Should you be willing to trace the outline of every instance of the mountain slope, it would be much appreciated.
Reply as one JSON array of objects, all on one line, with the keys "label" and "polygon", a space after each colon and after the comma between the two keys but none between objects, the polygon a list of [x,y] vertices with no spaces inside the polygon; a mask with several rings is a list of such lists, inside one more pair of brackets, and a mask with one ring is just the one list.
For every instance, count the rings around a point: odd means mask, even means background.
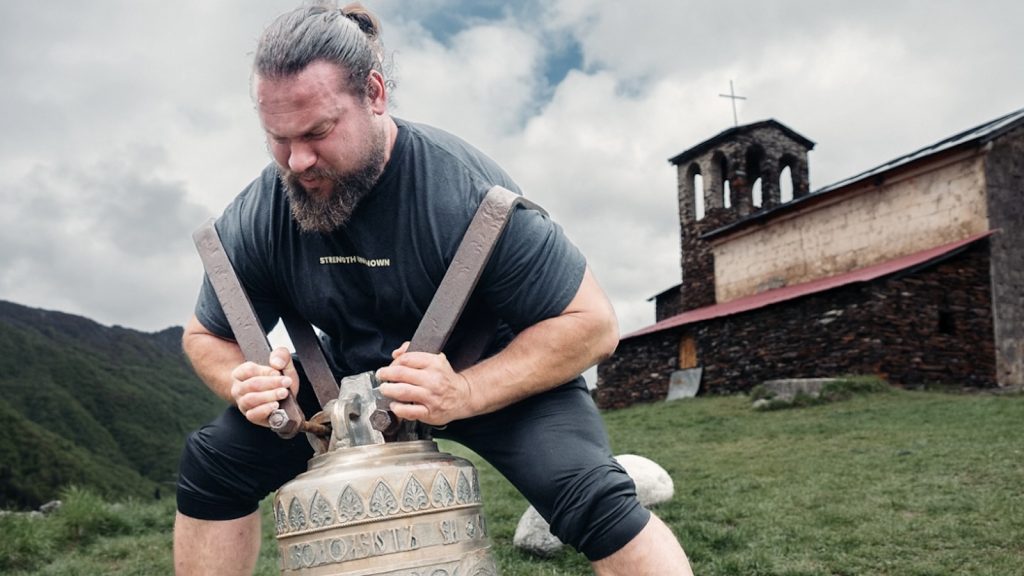
[{"label": "mountain slope", "polygon": [[87,485],[112,496],[152,496],[159,486],[169,493],[175,477],[180,449],[187,433],[222,410],[224,405],[196,378],[180,350],[181,327],[150,334],[119,327],[107,327],[79,316],[30,308],[0,300],[0,423],[0,508],[33,507],[54,497],[65,484]]}]

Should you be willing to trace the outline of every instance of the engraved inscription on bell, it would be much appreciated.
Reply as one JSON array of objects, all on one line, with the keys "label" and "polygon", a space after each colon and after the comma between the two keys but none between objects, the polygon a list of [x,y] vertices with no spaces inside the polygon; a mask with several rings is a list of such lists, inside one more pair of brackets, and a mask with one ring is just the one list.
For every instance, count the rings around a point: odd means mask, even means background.
[{"label": "engraved inscription on bell", "polygon": [[294,570],[308,569],[330,564],[340,564],[349,561],[379,557],[426,548],[448,546],[473,542],[481,538],[481,533],[474,528],[480,524],[478,516],[473,514],[434,521],[416,522],[380,528],[369,525],[362,526],[360,530],[347,531],[327,537],[301,541],[287,547],[286,559],[287,568]]}]

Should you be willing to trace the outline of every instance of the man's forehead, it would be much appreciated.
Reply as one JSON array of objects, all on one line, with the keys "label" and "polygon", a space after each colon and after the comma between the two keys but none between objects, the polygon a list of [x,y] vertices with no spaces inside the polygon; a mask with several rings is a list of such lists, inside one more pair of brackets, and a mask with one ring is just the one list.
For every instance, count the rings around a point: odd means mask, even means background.
[{"label": "man's forehead", "polygon": [[261,104],[267,99],[285,96],[296,97],[322,95],[334,95],[343,92],[347,92],[347,78],[344,70],[338,65],[324,61],[315,61],[295,74],[264,76],[257,72],[254,76],[254,86],[257,103]]}]

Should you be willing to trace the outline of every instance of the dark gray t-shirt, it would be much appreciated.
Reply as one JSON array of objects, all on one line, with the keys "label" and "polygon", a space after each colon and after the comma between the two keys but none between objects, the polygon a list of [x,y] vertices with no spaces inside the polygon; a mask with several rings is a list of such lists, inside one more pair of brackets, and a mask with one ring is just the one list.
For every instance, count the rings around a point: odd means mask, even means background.
[{"label": "dark gray t-shirt", "polygon": [[[392,155],[379,181],[344,228],[329,234],[301,233],[291,217],[288,199],[273,163],[233,201],[217,221],[215,226],[266,331],[276,325],[284,306],[290,306],[322,331],[324,343],[339,376],[377,369],[391,362],[391,351],[413,336],[485,192],[495,184],[519,192],[519,188],[495,162],[457,137],[438,129],[395,119],[399,129]],[[500,318],[498,337],[487,354],[500,350],[520,330],[563,311],[579,288],[585,267],[584,257],[549,218],[533,210],[517,209],[476,288],[472,305]],[[208,279],[203,282],[195,312],[202,325],[219,336],[232,338],[232,332]]]}]

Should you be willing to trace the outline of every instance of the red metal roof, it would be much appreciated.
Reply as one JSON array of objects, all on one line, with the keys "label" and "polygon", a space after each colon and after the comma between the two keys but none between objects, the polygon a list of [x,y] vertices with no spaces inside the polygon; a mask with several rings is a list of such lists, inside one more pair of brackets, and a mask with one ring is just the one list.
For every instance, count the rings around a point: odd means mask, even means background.
[{"label": "red metal roof", "polygon": [[964,239],[835,276],[784,287],[685,312],[620,337],[624,340],[714,318],[726,316],[757,309],[781,302],[859,282],[865,282],[929,262],[990,235],[994,231],[987,231]]}]

